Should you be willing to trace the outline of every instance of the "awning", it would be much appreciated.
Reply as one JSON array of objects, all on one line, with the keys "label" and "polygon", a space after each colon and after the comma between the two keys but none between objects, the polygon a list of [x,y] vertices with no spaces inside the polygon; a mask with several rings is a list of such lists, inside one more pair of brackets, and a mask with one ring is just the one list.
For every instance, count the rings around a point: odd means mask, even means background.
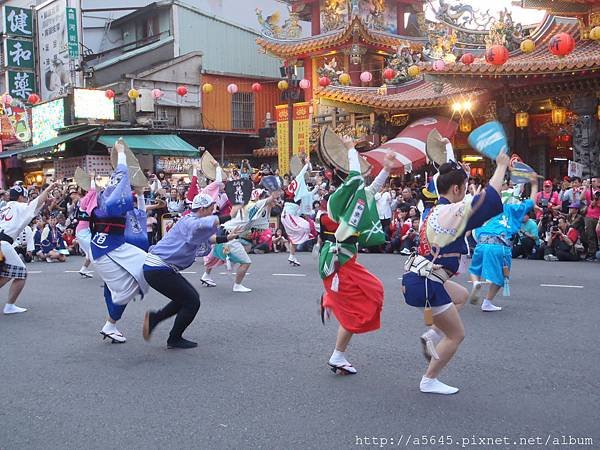
[{"label": "awning", "polygon": [[98,141],[109,148],[113,146],[117,139],[122,137],[131,150],[135,153],[168,156],[200,157],[200,151],[176,135],[141,134],[139,135],[101,135]]},{"label": "awning", "polygon": [[0,159],[4,159],[16,155],[20,158],[30,157],[40,155],[52,153],[55,146],[78,139],[90,134],[97,132],[97,128],[62,134],[33,146],[23,149],[21,149],[0,153]]}]

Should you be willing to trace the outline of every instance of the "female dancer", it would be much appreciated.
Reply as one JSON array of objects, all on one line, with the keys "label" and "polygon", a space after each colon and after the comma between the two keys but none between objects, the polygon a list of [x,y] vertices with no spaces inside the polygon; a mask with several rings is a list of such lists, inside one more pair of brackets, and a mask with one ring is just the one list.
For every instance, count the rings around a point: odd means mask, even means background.
[{"label": "female dancer", "polygon": [[395,161],[391,153],[384,158],[383,169],[366,189],[360,171],[359,156],[350,137],[344,139],[348,152],[350,173],[344,183],[328,199],[328,212],[320,216],[320,238],[322,243],[319,259],[319,270],[326,291],[321,300],[321,316],[323,321],[325,312],[332,311],[339,323],[335,347],[328,363],[335,374],[357,374],[356,370],[346,359],[345,352],[353,334],[373,331],[380,328],[380,315],[384,298],[384,290],[381,281],[356,261],[359,243],[363,246],[381,245],[385,239],[373,197],[383,186]]},{"label": "female dancer", "polygon": [[401,280],[406,303],[412,306],[423,308],[431,306],[434,327],[421,337],[426,344],[428,353],[431,357],[428,368],[420,383],[420,391],[426,393],[451,394],[458,392],[458,388],[446,385],[437,379],[438,375],[451,359],[464,337],[464,328],[458,312],[468,298],[468,290],[449,279],[458,272],[462,255],[467,254],[467,246],[464,237],[465,232],[481,226],[484,222],[502,211],[502,203],[500,197],[503,179],[509,163],[509,157],[502,152],[496,159],[497,166],[487,188],[469,201],[465,201],[468,177],[463,167],[453,161],[440,165],[437,191],[440,197],[438,203],[432,210],[421,228],[418,256],[410,257],[405,266],[406,272]]},{"label": "female dancer", "polygon": [[84,262],[79,272],[80,275],[87,278],[92,278],[93,276],[89,268],[91,261],[91,246],[90,248],[92,234],[90,228],[90,217],[87,211],[90,204],[97,205],[97,194],[94,177],[92,177],[90,189],[81,199],[80,192],[75,193],[78,199],[72,198],[75,202],[77,199],[76,214],[77,224],[75,232],[80,248],[85,254]]}]

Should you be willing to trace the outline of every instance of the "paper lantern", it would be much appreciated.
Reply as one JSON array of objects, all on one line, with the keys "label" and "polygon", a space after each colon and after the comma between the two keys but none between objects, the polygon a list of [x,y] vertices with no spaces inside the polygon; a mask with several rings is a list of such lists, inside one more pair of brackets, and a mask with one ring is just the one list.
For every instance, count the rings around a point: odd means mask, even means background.
[{"label": "paper lantern", "polygon": [[186,86],[179,86],[176,91],[178,95],[182,97],[186,95],[188,92],[188,90]]},{"label": "paper lantern", "polygon": [[351,83],[351,79],[350,75],[346,73],[343,73],[339,76],[339,80],[341,84],[346,86],[350,84]]},{"label": "paper lantern", "polygon": [[360,74],[360,79],[363,83],[367,83],[371,82],[373,77],[371,72],[365,71]]},{"label": "paper lantern", "polygon": [[277,85],[278,89],[282,91],[287,90],[289,86],[287,81],[285,80],[280,80]]},{"label": "paper lantern", "polygon": [[40,99],[39,95],[33,93],[28,96],[28,103],[32,104],[33,105],[37,104],[40,100]]},{"label": "paper lantern", "polygon": [[529,114],[526,112],[517,112],[515,116],[515,124],[517,127],[522,129],[528,127],[529,118]]},{"label": "paper lantern", "polygon": [[311,83],[310,80],[306,79],[301,79],[299,83],[299,87],[302,89],[308,89],[311,87]]},{"label": "paper lantern", "polygon": [[575,47],[575,42],[573,38],[570,34],[565,32],[562,32],[555,35],[550,39],[549,44],[549,50],[555,55],[561,57],[565,56],[572,52]]},{"label": "paper lantern", "polygon": [[154,89],[151,91],[151,95],[154,100],[158,100],[165,94],[159,89]]},{"label": "paper lantern", "polygon": [[8,106],[12,104],[13,100],[12,96],[11,96],[8,94],[3,94],[1,98],[1,100],[2,104]]},{"label": "paper lantern", "polygon": [[524,53],[528,54],[534,51],[535,49],[535,42],[531,39],[526,39],[521,42],[520,47],[521,51]]},{"label": "paper lantern", "polygon": [[433,62],[432,67],[434,71],[438,72],[443,71],[445,70],[446,66],[445,62],[442,60],[437,60]]},{"label": "paper lantern", "polygon": [[319,79],[319,83],[321,87],[326,87],[331,84],[331,80],[326,76],[324,76]]},{"label": "paper lantern", "polygon": [[447,53],[443,58],[444,62],[451,64],[456,62],[456,57],[455,55],[451,53]]},{"label": "paper lantern", "polygon": [[133,88],[128,91],[128,98],[133,101],[134,100],[136,100],[140,96],[138,91],[134,88]]},{"label": "paper lantern", "polygon": [[556,125],[562,125],[566,123],[567,111],[567,109],[563,107],[555,107],[551,112],[551,119],[553,124]]},{"label": "paper lantern", "polygon": [[237,93],[239,88],[238,87],[235,83],[233,83],[228,85],[227,90],[229,94],[233,94]]},{"label": "paper lantern", "polygon": [[109,100],[114,98],[115,96],[115,92],[113,90],[109,89],[105,91],[105,97],[109,99]]},{"label": "paper lantern", "polygon": [[494,45],[486,50],[485,55],[485,59],[488,64],[497,65],[502,65],[508,60],[509,54],[508,49],[502,45]]},{"label": "paper lantern", "polygon": [[462,63],[466,65],[469,65],[473,63],[474,61],[474,55],[471,53],[464,53],[461,58],[460,61]]},{"label": "paper lantern", "polygon": [[205,83],[204,85],[203,83],[202,89],[203,93],[208,94],[210,94],[214,89],[213,85],[209,83]]},{"label": "paper lantern", "polygon": [[383,72],[383,76],[387,81],[392,80],[395,76],[396,74],[394,69],[390,68],[386,68]]},{"label": "paper lantern", "polygon": [[600,26],[596,26],[590,30],[589,37],[592,40],[600,40]]},{"label": "paper lantern", "polygon": [[420,70],[418,66],[416,65],[412,65],[408,67],[407,72],[409,76],[413,78],[417,77],[420,73]]},{"label": "paper lantern", "polygon": [[465,133],[469,133],[471,132],[473,128],[473,124],[472,120],[468,117],[462,117],[459,122],[459,128],[460,132]]},{"label": "paper lantern", "polygon": [[262,85],[260,83],[256,82],[257,83],[253,83],[251,87],[252,91],[256,93],[260,92],[262,89]]}]

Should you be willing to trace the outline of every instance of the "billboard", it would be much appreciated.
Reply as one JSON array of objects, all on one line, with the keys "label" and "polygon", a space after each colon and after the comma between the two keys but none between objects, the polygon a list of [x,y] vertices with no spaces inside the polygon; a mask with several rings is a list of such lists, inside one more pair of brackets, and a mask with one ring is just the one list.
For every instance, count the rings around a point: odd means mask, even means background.
[{"label": "billboard", "polygon": [[114,120],[115,116],[114,98],[107,98],[104,91],[100,90],[86,89],[74,89],[74,117],[78,119]]},{"label": "billboard", "polygon": [[55,100],[36,105],[32,109],[31,113],[32,119],[32,140],[33,146],[58,136],[58,130],[66,125],[65,116],[65,98]]}]

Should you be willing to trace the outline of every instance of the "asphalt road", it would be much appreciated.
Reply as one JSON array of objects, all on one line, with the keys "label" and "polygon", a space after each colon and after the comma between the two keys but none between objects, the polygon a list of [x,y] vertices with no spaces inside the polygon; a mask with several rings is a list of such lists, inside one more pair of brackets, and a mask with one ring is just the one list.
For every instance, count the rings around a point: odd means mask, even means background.
[{"label": "asphalt road", "polygon": [[360,373],[351,377],[334,376],[325,365],[335,342],[336,321],[320,325],[317,304],[322,288],[312,256],[301,254],[302,268],[288,267],[285,255],[258,255],[245,284],[255,290],[249,294],[231,293],[232,278],[222,270],[216,272],[217,288],[200,288],[201,267],[195,264],[186,275],[201,292],[202,308],[186,335],[200,344],[194,350],[166,350],[169,324],[160,325],[149,344],[141,336],[143,311],[164,305],[165,299],[153,291],[144,301],[130,304],[119,327],[129,340],[122,346],[102,341],[99,332],[106,315],[99,279],[81,279],[77,273],[79,257],[65,264],[34,263],[19,305],[31,308],[23,315],[0,317],[0,449],[177,449],[264,448],[291,449],[402,446],[410,448],[502,448],[549,447],[557,438],[564,448],[600,448],[600,420],[598,321],[600,314],[600,264],[515,261],[511,286],[513,296],[496,302],[506,308],[500,313],[484,313],[470,305],[462,311],[467,337],[454,360],[439,379],[462,389],[457,395],[444,397],[419,393],[418,384],[425,367],[417,339],[423,329],[421,312],[404,304],[399,289],[404,258],[393,255],[361,255],[359,260],[383,280],[386,292],[381,331],[355,337],[347,355]]}]

